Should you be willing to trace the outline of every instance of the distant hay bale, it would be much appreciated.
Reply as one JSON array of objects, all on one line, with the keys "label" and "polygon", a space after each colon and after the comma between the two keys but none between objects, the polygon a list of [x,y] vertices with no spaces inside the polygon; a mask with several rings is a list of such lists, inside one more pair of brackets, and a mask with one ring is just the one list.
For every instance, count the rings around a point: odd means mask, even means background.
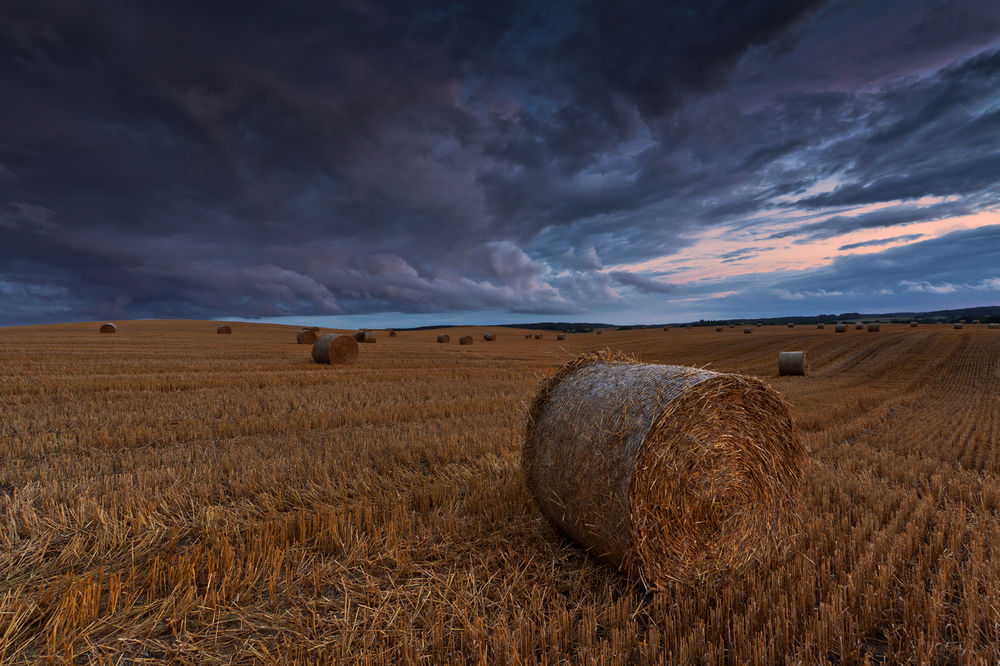
[{"label": "distant hay bale", "polygon": [[818,323],[816,326],[817,329],[824,329],[825,327],[826,326],[822,323]]},{"label": "distant hay bale", "polygon": [[743,331],[744,334],[751,334],[752,332],[752,328],[750,327],[745,327]]},{"label": "distant hay bale", "polygon": [[757,327],[762,327],[762,323],[759,322],[757,323],[756,324]]},{"label": "distant hay bale", "polygon": [[531,334],[525,334],[524,337],[526,339],[531,339]]},{"label": "distant hay bale", "polygon": [[731,329],[735,328],[735,324],[731,323],[727,326]]},{"label": "distant hay bale", "polygon": [[366,330],[361,332],[361,339],[357,342],[372,344],[376,343],[376,336],[375,332]]},{"label": "distant hay bale", "polygon": [[670,330],[670,327],[668,326],[663,328],[663,331],[666,332]]},{"label": "distant hay bale", "polygon": [[879,332],[880,330],[880,324],[878,323],[869,323],[867,327],[868,332]]},{"label": "distant hay bale", "polygon": [[217,327],[217,334],[231,334],[232,330],[230,326],[226,325],[221,325]]},{"label": "distant hay bale", "polygon": [[459,345],[469,345],[473,344],[473,337],[470,335],[466,335],[459,338]]},{"label": "distant hay bale", "polygon": [[656,590],[677,581],[700,579],[739,570],[785,546],[795,525],[795,506],[802,478],[803,447],[786,402],[759,379],[680,366],[641,364],[623,356],[607,352],[578,356],[542,384],[530,408],[522,460],[528,484],[541,509],[554,526],[599,557]]},{"label": "distant hay bale", "polygon": [[112,323],[105,323],[100,326],[99,331],[101,333],[117,333],[117,326]]},{"label": "distant hay bale", "polygon": [[795,326],[795,324],[791,322],[789,322],[788,324],[787,322],[787,327],[790,328],[794,328]]},{"label": "distant hay bale", "polygon": [[360,342],[359,343],[364,341],[364,336],[365,332],[363,330],[359,330],[352,334],[352,336],[356,342]]},{"label": "distant hay bale", "polygon": [[486,341],[495,341],[496,339],[496,335],[491,333],[486,333],[482,338]]},{"label": "distant hay bale", "polygon": [[297,333],[297,344],[314,344],[318,337],[315,331],[310,328],[304,328]]},{"label": "distant hay bale", "polygon": [[835,325],[835,332],[838,333],[842,333],[846,332],[847,329],[845,324],[839,323]]},{"label": "distant hay bale", "polygon": [[964,326],[964,324],[960,322],[957,322],[953,324],[953,328],[956,329],[962,329]]},{"label": "distant hay bale", "polygon": [[388,337],[397,337],[397,333],[395,330],[391,330],[391,328],[388,332]]},{"label": "distant hay bale", "polygon": [[1000,329],[1000,323],[993,322],[988,324],[989,329]]},{"label": "distant hay bale", "polygon": [[862,330],[864,327],[865,326],[861,323],[856,323],[855,325],[855,329],[858,330]]},{"label": "distant hay bale", "polygon": [[565,334],[563,333],[557,333],[556,339],[559,340],[565,340]]},{"label": "distant hay bale", "polygon": [[972,321],[973,326],[974,325],[978,325],[981,323],[980,320],[976,319]]},{"label": "distant hay bale", "polygon": [[778,370],[780,376],[793,375],[805,375],[805,351],[784,351],[779,353],[778,360]]},{"label": "distant hay bale", "polygon": [[722,332],[723,330],[724,329],[720,326],[717,326],[715,329],[716,332]]},{"label": "distant hay bale", "polygon": [[918,327],[918,323],[915,321],[911,321],[909,325],[912,328]]},{"label": "distant hay bale", "polygon": [[450,342],[450,336],[446,334],[439,334],[437,337],[437,342],[440,343],[446,343]]},{"label": "distant hay bale", "polygon": [[328,364],[351,364],[357,360],[359,353],[358,343],[352,335],[324,334],[315,341],[312,351],[313,360],[317,363]]},{"label": "distant hay bale", "polygon": [[601,329],[597,329],[596,332],[597,335],[601,335],[602,334],[602,330]]},{"label": "distant hay bale", "polygon": [[534,339],[541,339],[543,338],[543,334],[541,333],[537,333],[534,335]]}]

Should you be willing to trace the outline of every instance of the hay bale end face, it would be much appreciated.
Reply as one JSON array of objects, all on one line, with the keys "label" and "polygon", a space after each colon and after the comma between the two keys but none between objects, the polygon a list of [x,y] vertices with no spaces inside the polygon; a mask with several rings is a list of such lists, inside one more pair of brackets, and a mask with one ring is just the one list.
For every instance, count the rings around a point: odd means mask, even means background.
[{"label": "hay bale end face", "polygon": [[855,325],[855,329],[858,330],[862,330],[864,327],[865,326],[861,323],[856,323]]},{"label": "hay bale end face", "polygon": [[440,343],[446,343],[450,342],[450,336],[446,334],[439,334],[437,337],[437,342]]},{"label": "hay bale end face", "polygon": [[640,364],[622,356],[607,352],[580,356],[543,383],[530,409],[522,462],[528,484],[543,512],[558,529],[598,556],[657,590],[677,581],[699,579],[736,571],[779,550],[793,531],[795,499],[801,485],[804,450],[784,399],[758,379],[678,366]]},{"label": "hay bale end face", "polygon": [[805,375],[805,351],[788,351],[786,352],[780,352],[778,358],[778,372],[779,376],[801,376]]},{"label": "hay bale end face", "polygon": [[842,333],[846,332],[847,329],[845,324],[836,324],[835,328],[835,332],[838,333]]},{"label": "hay bale end face", "polygon": [[565,340],[565,334],[563,333],[558,333],[556,337],[557,340]]},{"label": "hay bale end face", "polygon": [[351,364],[357,360],[359,353],[358,344],[354,337],[349,335],[324,334],[315,341],[312,351],[313,360],[317,363],[326,364]]},{"label": "hay bale end face", "polygon": [[879,332],[880,330],[880,324],[878,323],[869,323],[867,327],[868,332]]},{"label": "hay bale end face", "polygon": [[467,335],[459,337],[459,345],[471,345],[474,341],[472,335]]},{"label": "hay bale end face", "polygon": [[752,328],[748,327],[745,327],[743,331],[744,334],[751,334],[752,332]]},{"label": "hay bale end face", "polygon": [[226,325],[220,325],[217,329],[217,334],[231,334],[232,330],[230,326]]},{"label": "hay bale end face", "polygon": [[100,326],[99,331],[101,333],[117,333],[117,326],[112,323],[105,323]]},{"label": "hay bale end face", "polygon": [[314,344],[318,337],[315,331],[310,328],[299,330],[297,337],[297,344]]},{"label": "hay bale end face", "polygon": [[483,337],[485,341],[495,341],[496,339],[496,335],[491,333],[486,333]]}]

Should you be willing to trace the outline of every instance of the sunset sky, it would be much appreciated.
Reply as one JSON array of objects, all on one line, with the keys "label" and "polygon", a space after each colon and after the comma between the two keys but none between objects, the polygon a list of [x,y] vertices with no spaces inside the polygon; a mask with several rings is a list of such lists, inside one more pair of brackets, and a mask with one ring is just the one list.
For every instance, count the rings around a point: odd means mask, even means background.
[{"label": "sunset sky", "polygon": [[392,2],[377,0],[321,0],[281,3],[4,0],[0,16],[0,324],[159,317],[260,319],[351,327],[562,320],[647,323],[713,318],[914,310],[1000,304],[1000,2],[973,0],[653,2]]}]

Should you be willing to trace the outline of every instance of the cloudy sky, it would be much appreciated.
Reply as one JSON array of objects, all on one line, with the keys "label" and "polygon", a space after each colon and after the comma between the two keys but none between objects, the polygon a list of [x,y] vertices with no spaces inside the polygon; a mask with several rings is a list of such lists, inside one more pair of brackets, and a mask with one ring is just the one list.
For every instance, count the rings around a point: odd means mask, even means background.
[{"label": "cloudy sky", "polygon": [[365,325],[562,320],[650,323],[716,317],[930,309],[1000,303],[1000,3],[983,0],[840,0],[411,2],[392,0],[300,0],[295,2],[4,0],[0,11],[0,324],[153,317],[258,318]]}]

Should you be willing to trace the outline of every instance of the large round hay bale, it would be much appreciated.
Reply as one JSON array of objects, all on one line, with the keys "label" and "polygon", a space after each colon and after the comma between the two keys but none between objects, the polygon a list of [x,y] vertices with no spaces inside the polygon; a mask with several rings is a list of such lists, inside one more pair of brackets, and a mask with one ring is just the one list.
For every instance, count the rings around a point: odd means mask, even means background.
[{"label": "large round hay bale", "polygon": [[450,342],[450,336],[446,334],[439,334],[437,337],[437,342],[440,343],[446,343]]},{"label": "large round hay bale", "polygon": [[784,399],[758,379],[679,366],[642,364],[612,353],[582,354],[541,385],[530,410],[522,461],[528,484],[543,512],[556,527],[601,558],[656,589],[678,580],[689,580],[739,569],[788,543],[802,474],[803,447]]},{"label": "large round hay bale", "polygon": [[1000,323],[993,322],[988,324],[989,329],[1000,329]]},{"label": "large round hay bale", "polygon": [[816,328],[819,329],[824,329],[825,327],[824,323],[817,323]]},{"label": "large round hay bale", "polygon": [[778,360],[778,371],[780,376],[791,375],[805,375],[805,351],[784,351],[779,353]]},{"label": "large round hay bale", "polygon": [[221,325],[217,327],[217,334],[231,334],[232,330],[230,326],[226,325]]},{"label": "large round hay bale", "polygon": [[724,329],[720,326],[717,326],[715,329],[716,332],[722,332],[723,330]]},{"label": "large round hay bale", "polygon": [[357,360],[359,353],[358,343],[352,335],[324,334],[315,341],[312,351],[313,360],[318,363],[335,364],[350,364]]},{"label": "large round hay bale", "polygon": [[840,323],[835,325],[835,332],[838,333],[842,333],[846,332],[847,329],[845,324]]},{"label": "large round hay bale", "polygon": [[563,333],[557,333],[556,339],[559,340],[565,340],[565,334]]},{"label": "large round hay bale", "polygon": [[537,333],[534,335],[534,339],[541,339],[543,338],[543,334],[541,333]]},{"label": "large round hay bale", "polygon": [[472,335],[467,335],[459,337],[459,345],[471,345],[474,341]]},{"label": "large round hay bale", "polygon": [[372,331],[366,330],[361,332],[361,339],[356,341],[364,343],[374,344],[376,341],[376,334]]},{"label": "large round hay bale", "polygon": [[318,338],[317,333],[310,328],[304,328],[297,333],[297,344],[314,344]]},{"label": "large round hay bale", "polygon": [[880,330],[880,324],[878,323],[868,323],[867,328],[868,332],[879,332]]},{"label": "large round hay bale", "polygon": [[397,332],[394,330],[389,330],[388,333],[388,337],[397,337]]},{"label": "large round hay bale", "polygon": [[485,341],[495,341],[496,339],[496,335],[491,333],[485,333],[483,337]]},{"label": "large round hay bale", "polygon": [[855,329],[858,330],[862,330],[864,327],[865,326],[861,323],[856,323],[855,325]]},{"label": "large round hay bale", "polygon": [[745,327],[743,331],[744,334],[751,334],[752,332],[752,328],[750,327]]},{"label": "large round hay bale", "polygon": [[911,321],[909,325],[912,328],[918,327],[918,322],[914,321]]},{"label": "large round hay bale", "polygon": [[964,326],[964,324],[960,322],[957,322],[953,324],[953,328],[956,329],[962,329]]},{"label": "large round hay bale", "polygon": [[117,326],[113,323],[105,323],[100,326],[99,331],[101,333],[117,333]]}]

